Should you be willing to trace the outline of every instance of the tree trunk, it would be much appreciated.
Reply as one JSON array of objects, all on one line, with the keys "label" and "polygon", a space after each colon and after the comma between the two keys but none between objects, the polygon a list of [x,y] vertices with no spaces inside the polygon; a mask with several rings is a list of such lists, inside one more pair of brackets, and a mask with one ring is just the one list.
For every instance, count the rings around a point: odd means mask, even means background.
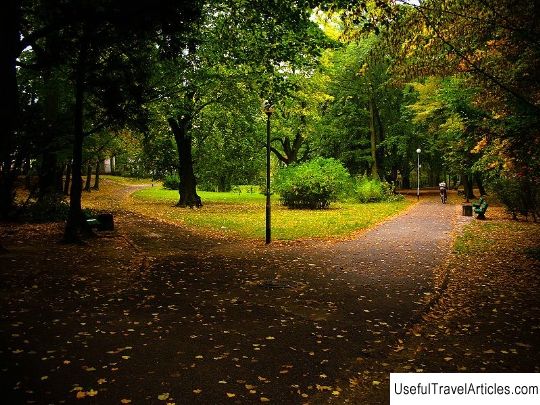
[{"label": "tree trunk", "polygon": [[92,171],[92,167],[89,162],[87,166],[86,181],[84,189],[86,192],[90,192],[91,190],[91,181]]},{"label": "tree trunk", "polygon": [[93,189],[95,190],[99,190],[99,183],[100,177],[99,179],[100,171],[100,161],[98,158],[96,162],[95,179]]},{"label": "tree trunk", "polygon": [[410,174],[410,156],[407,154],[401,166],[400,173],[401,171],[402,179],[402,188],[405,189],[410,189],[411,187]]},{"label": "tree trunk", "polygon": [[178,171],[179,173],[179,193],[180,197],[177,206],[184,207],[188,206],[191,207],[201,205],[201,200],[196,191],[196,180],[194,175],[192,153],[192,139],[188,132],[191,128],[192,117],[181,116],[176,119],[171,118],[167,119],[174,135],[178,151],[179,161]]},{"label": "tree trunk", "polygon": [[63,193],[63,175],[64,171],[67,171],[67,164],[63,164],[59,166],[58,165],[56,174],[55,185],[56,193],[60,194]]},{"label": "tree trunk", "polygon": [[377,168],[379,173],[382,169],[382,176],[385,176],[384,164],[385,160],[385,148],[382,146],[385,139],[385,133],[383,123],[377,106],[375,102],[373,102],[373,106],[376,123],[376,151]]},{"label": "tree trunk", "polygon": [[375,120],[374,103],[371,98],[368,103],[369,111],[369,117],[370,139],[371,161],[371,177],[374,179],[379,179],[379,176],[377,160],[377,135],[375,125]]},{"label": "tree trunk", "polygon": [[468,201],[475,198],[473,191],[473,185],[471,177],[466,173],[465,172],[462,176],[463,183],[464,187],[464,191],[466,200]]},{"label": "tree trunk", "polygon": [[57,192],[57,183],[56,185],[57,177],[57,170],[58,172],[56,154],[52,153],[48,151],[44,151],[42,155],[42,161],[39,174],[39,183],[38,200],[46,200],[52,198]]},{"label": "tree trunk", "polygon": [[70,188],[71,184],[71,180],[72,166],[71,162],[68,162],[66,166],[66,176],[64,186],[64,191],[63,189],[64,195],[69,195]]},{"label": "tree trunk", "polygon": [[16,123],[18,115],[18,95],[16,62],[19,52],[20,32],[19,34],[20,2],[16,0],[6,0],[2,7],[1,18],[0,22],[2,27],[4,45],[0,55],[0,92],[4,101],[4,105],[0,110],[0,124],[2,128],[0,134],[0,216],[6,219],[12,210],[15,192],[14,185],[16,174],[11,167],[12,152],[14,151],[14,143]]},{"label": "tree trunk", "polygon": [[474,179],[478,187],[480,195],[483,196],[483,195],[487,195],[487,193],[483,185],[483,182],[481,177],[479,174],[475,174],[474,177]]},{"label": "tree trunk", "polygon": [[74,131],[73,154],[72,173],[73,179],[71,187],[69,212],[64,232],[64,241],[69,242],[74,242],[80,240],[80,235],[81,231],[89,233],[90,229],[85,220],[82,214],[82,207],[81,203],[82,191],[82,180],[81,176],[82,162],[82,155],[84,136],[84,100],[86,72],[85,69],[87,60],[88,44],[84,38],[84,32],[81,40],[77,64],[75,68],[75,96],[74,119]]}]

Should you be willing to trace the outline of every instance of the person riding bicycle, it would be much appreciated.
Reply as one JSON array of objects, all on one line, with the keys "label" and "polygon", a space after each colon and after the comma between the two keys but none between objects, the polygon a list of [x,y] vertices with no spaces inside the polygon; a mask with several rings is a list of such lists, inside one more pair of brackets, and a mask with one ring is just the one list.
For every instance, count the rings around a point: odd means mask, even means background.
[{"label": "person riding bicycle", "polygon": [[444,182],[439,183],[439,188],[440,192],[441,200],[443,203],[446,203],[447,197],[447,186],[446,182],[442,181]]}]

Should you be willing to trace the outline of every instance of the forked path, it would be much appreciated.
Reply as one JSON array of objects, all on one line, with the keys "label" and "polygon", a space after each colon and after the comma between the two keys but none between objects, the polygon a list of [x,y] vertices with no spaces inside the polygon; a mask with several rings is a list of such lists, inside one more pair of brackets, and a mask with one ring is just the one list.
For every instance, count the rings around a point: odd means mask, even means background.
[{"label": "forked path", "polygon": [[[37,273],[23,289],[15,269],[25,272],[24,261],[35,259],[14,245],[4,267],[14,281],[2,298],[3,311],[2,330],[7,349],[2,356],[8,366],[2,369],[6,387],[13,387],[6,395],[15,402],[36,401],[51,403],[73,402],[81,392],[95,395],[99,403],[163,403],[160,398],[178,404],[258,403],[262,402],[287,403],[322,402],[340,397],[342,381],[362,370],[362,361],[385,358],[409,322],[421,310],[434,289],[439,266],[450,251],[451,233],[465,221],[455,205],[439,203],[427,197],[408,211],[348,241],[281,244],[243,243],[201,236],[184,228],[128,212],[120,201],[115,207],[118,235],[96,241],[109,256],[97,265],[87,259],[85,247],[61,247],[57,256],[35,253],[53,268]],[[47,244],[36,241],[36,250]],[[70,259],[76,253],[78,261]]]},{"label": "forked path", "polygon": [[[339,397],[341,381],[362,369],[362,360],[381,359],[393,348],[410,320],[420,313],[433,293],[439,268],[450,251],[453,232],[470,219],[461,217],[457,205],[443,205],[434,198],[427,197],[407,211],[349,241],[333,242],[307,242],[299,244],[263,246],[259,243],[231,244],[199,238],[172,225],[158,224],[146,237],[140,222],[133,229],[138,247],[156,246],[156,238],[165,254],[157,257],[146,273],[143,285],[148,294],[153,297],[151,308],[160,308],[159,320],[167,319],[168,336],[161,342],[152,344],[152,356],[162,369],[178,377],[169,385],[176,398],[189,397],[189,402],[220,403],[230,394],[242,403],[266,398],[278,403],[300,403],[311,398],[317,402]],[[150,373],[141,363],[140,381],[147,381]],[[166,308],[183,308],[181,318]],[[144,384],[137,387],[141,395],[148,390]],[[174,372],[179,363],[187,371]]]}]

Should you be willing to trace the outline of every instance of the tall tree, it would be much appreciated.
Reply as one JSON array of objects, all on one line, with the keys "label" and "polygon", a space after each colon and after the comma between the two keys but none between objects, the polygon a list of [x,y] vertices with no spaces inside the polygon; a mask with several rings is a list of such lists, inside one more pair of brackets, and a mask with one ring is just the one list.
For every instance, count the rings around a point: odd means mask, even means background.
[{"label": "tall tree", "polygon": [[[178,206],[191,205],[199,199],[196,193],[196,181],[192,161],[184,161],[192,158],[193,153],[182,149],[192,147],[200,114],[208,107],[217,103],[222,104],[235,97],[240,86],[245,86],[255,92],[259,92],[263,98],[273,98],[289,86],[284,78],[292,66],[302,66],[310,55],[318,52],[317,36],[321,37],[320,31],[310,19],[310,2],[280,0],[273,2],[255,0],[247,1],[216,1],[206,2],[200,22],[192,33],[187,45],[171,64],[164,63],[161,70],[167,79],[158,80],[162,84],[160,101],[169,113],[167,120],[176,139],[179,153],[180,197]],[[258,59],[253,59],[253,54],[258,55]]]}]

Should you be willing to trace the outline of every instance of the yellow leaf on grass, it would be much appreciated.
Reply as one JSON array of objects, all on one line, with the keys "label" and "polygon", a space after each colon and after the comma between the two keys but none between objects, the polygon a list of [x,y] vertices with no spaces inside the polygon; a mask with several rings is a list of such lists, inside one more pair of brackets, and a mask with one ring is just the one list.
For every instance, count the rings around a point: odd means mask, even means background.
[{"label": "yellow leaf on grass", "polygon": [[98,379],[97,384],[100,385],[101,385],[107,382],[107,380],[103,378],[99,378],[101,379]]},{"label": "yellow leaf on grass", "polygon": [[194,389],[193,392],[195,394],[199,394],[203,391],[201,389],[197,388],[198,389]]},{"label": "yellow leaf on grass", "polygon": [[159,395],[158,396],[158,400],[165,401],[169,398],[170,394],[168,393],[164,393]]},{"label": "yellow leaf on grass", "polygon": [[231,393],[226,393],[227,397],[232,398],[234,398],[236,395],[237,394]]},{"label": "yellow leaf on grass", "polygon": [[121,399],[120,403],[121,402],[123,404],[130,404],[132,401],[129,399]]},{"label": "yellow leaf on grass", "polygon": [[340,394],[340,392],[336,390],[334,390],[333,392],[332,390],[332,395],[337,396],[341,395]]},{"label": "yellow leaf on grass", "polygon": [[260,400],[262,402],[270,402],[270,399],[269,399],[265,397],[261,397]]},{"label": "yellow leaf on grass", "polygon": [[86,397],[86,393],[83,391],[78,391],[76,395],[77,400],[78,399],[81,399]]},{"label": "yellow leaf on grass", "polygon": [[92,397],[97,395],[98,393],[98,391],[96,390],[90,389],[90,391],[88,391],[87,390],[86,395]]}]

